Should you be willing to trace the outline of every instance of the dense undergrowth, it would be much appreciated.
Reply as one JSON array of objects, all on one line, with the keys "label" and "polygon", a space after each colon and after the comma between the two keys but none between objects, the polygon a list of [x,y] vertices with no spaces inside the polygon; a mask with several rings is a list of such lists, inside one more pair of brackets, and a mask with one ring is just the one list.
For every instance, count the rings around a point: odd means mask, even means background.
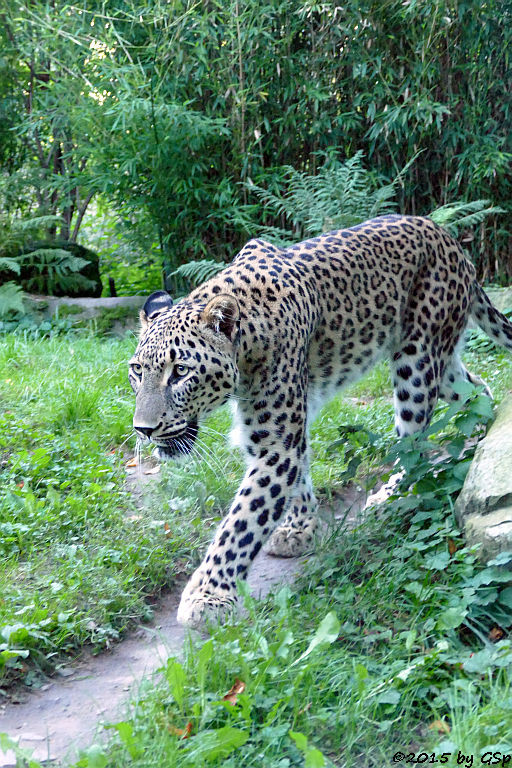
[{"label": "dense undergrowth", "polygon": [[[81,759],[80,766],[260,766],[383,765],[398,751],[428,754],[476,754],[486,747],[506,752],[512,719],[508,675],[512,655],[508,632],[512,596],[506,556],[484,567],[462,541],[453,513],[453,500],[463,481],[469,457],[460,458],[461,436],[489,415],[485,399],[477,399],[454,422],[445,406],[439,407],[437,429],[445,442],[444,463],[432,466],[422,458],[421,445],[399,445],[413,487],[353,530],[332,530],[299,583],[258,604],[245,596],[249,617],[215,630],[205,645],[190,645],[181,661],[168,661],[161,684],[143,683],[129,718],[113,727],[116,737],[109,751],[94,745]],[[228,503],[242,471],[241,459],[230,450],[223,437],[229,426],[229,412],[224,408],[205,424],[195,459],[185,465],[165,465],[141,515],[125,489],[122,444],[129,436],[133,403],[124,370],[135,340],[104,340],[72,334],[44,338],[10,334],[0,340],[0,455],[0,628],[4,683],[19,674],[32,683],[38,666],[47,670],[84,643],[107,646],[132,622],[149,616],[156,594],[196,558]],[[370,485],[374,469],[393,447],[391,394],[387,366],[380,365],[362,382],[324,408],[312,429],[313,475],[322,499],[333,499],[353,466],[357,482]],[[474,337],[465,363],[488,381],[498,401],[512,386],[512,361]],[[349,424],[365,428],[340,441],[340,426]],[[230,700],[222,699],[236,685]]]},{"label": "dense undergrowth", "polygon": [[5,682],[22,673],[29,683],[37,666],[47,670],[62,660],[60,654],[89,642],[98,648],[110,645],[133,621],[149,617],[159,592],[172,583],[175,573],[183,568],[183,557],[201,536],[187,519],[172,538],[166,536],[160,509],[139,515],[125,486],[123,443],[130,437],[132,398],[126,382],[126,362],[134,345],[134,339],[105,341],[73,335],[31,339],[13,334],[2,337],[0,344],[0,556],[0,680]]}]

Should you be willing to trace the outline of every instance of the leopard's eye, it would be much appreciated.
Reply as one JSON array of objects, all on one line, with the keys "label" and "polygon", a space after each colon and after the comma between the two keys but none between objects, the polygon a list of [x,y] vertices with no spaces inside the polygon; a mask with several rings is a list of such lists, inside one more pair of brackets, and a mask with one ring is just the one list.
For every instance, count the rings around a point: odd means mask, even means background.
[{"label": "leopard's eye", "polygon": [[173,376],[176,378],[181,378],[185,376],[189,371],[189,370],[188,366],[181,364],[176,364],[173,368]]},{"label": "leopard's eye", "polygon": [[142,365],[141,365],[137,363],[132,363],[131,366],[132,371],[138,376],[142,375],[143,370]]}]

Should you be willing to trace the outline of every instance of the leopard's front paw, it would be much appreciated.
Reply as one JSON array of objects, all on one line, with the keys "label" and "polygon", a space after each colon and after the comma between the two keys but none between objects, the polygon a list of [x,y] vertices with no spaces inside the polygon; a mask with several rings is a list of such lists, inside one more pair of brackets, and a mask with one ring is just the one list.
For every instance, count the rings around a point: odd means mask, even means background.
[{"label": "leopard's front paw", "polygon": [[317,525],[310,523],[306,528],[295,528],[290,525],[283,525],[278,527],[272,534],[267,542],[264,546],[264,551],[268,554],[279,557],[296,557],[313,551],[314,547],[314,531]]},{"label": "leopard's front paw", "polygon": [[236,610],[238,605],[236,593],[220,591],[208,585],[207,581],[197,577],[197,570],[184,589],[177,612],[177,618],[180,623],[188,627],[196,629],[204,628],[205,624],[212,622],[220,623]]}]

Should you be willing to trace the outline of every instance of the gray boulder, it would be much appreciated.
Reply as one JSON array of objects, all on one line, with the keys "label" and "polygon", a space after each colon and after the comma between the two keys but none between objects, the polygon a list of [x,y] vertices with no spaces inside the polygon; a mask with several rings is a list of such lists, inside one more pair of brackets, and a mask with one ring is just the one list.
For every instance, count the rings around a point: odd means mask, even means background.
[{"label": "gray boulder", "polygon": [[481,543],[479,552],[482,559],[487,560],[506,550],[512,550],[512,395],[503,401],[498,409],[496,418],[487,435],[478,446],[462,490],[455,504],[455,510],[459,523],[463,528],[469,545]]},{"label": "gray boulder", "polygon": [[74,328],[89,327],[99,335],[123,335],[127,332],[137,332],[140,326],[139,313],[147,297],[138,295],[125,297],[72,298],[64,297],[42,296],[30,294],[25,294],[24,301],[27,314],[37,323],[57,317],[61,319],[68,318]]}]

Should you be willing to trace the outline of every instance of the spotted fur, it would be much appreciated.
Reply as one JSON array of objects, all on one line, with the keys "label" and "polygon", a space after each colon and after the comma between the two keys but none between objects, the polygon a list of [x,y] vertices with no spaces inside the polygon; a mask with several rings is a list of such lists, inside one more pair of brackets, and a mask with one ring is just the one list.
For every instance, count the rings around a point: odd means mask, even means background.
[{"label": "spotted fur", "polygon": [[141,315],[142,333],[130,370],[130,380],[136,393],[135,430],[154,441],[163,459],[191,450],[199,418],[230,399],[235,407],[235,431],[246,458],[247,470],[227,516],[221,523],[203,561],[190,580],[182,596],[178,617],[181,622],[197,627],[206,616],[229,610],[236,600],[236,579],[245,578],[249,567],[267,539],[268,551],[281,556],[295,556],[312,545],[315,501],[308,465],[307,426],[320,406],[340,388],[358,379],[384,356],[391,360],[396,428],[399,437],[426,428],[438,398],[457,399],[454,383],[459,380],[481,381],[467,372],[459,357],[458,344],[470,317],[502,345],[512,350],[512,325],[492,304],[476,282],[474,267],[451,236],[426,218],[387,216],[348,229],[332,232],[283,249],[258,239],[250,241],[227,268],[174,306],[169,296],[161,291],[149,298]]}]

